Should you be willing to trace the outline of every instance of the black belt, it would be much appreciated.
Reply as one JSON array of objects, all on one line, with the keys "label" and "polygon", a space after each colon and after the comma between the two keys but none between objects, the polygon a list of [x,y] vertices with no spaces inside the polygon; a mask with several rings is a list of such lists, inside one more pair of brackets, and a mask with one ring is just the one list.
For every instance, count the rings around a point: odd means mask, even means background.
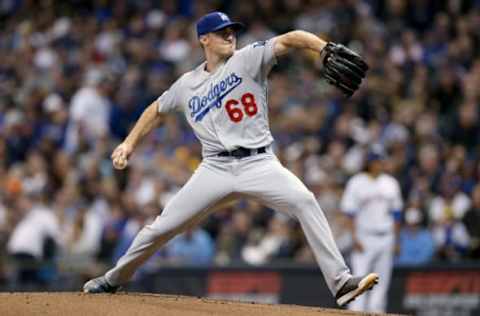
[{"label": "black belt", "polygon": [[219,153],[218,156],[225,157],[245,158],[253,155],[258,154],[266,153],[266,147],[261,147],[256,149],[252,149],[241,147],[237,149],[230,152],[228,151],[224,151]]},{"label": "black belt", "polygon": [[374,236],[383,236],[393,233],[390,231],[368,231],[364,233],[371,236],[373,235]]}]

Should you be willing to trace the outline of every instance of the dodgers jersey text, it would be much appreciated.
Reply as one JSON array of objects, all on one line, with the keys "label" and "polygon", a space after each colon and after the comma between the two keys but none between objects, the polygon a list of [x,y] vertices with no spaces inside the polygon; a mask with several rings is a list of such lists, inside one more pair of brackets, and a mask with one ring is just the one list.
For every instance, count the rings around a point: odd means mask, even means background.
[{"label": "dodgers jersey text", "polygon": [[183,75],[166,91],[157,100],[159,112],[167,112],[175,110],[183,112],[198,138],[202,144],[204,157],[210,156],[226,150],[231,151],[239,147],[252,148],[257,148],[269,145],[274,141],[269,128],[267,100],[267,76],[276,61],[273,51],[273,39],[265,42],[257,42],[237,51],[222,65],[213,73],[206,72],[204,62],[194,70]]}]

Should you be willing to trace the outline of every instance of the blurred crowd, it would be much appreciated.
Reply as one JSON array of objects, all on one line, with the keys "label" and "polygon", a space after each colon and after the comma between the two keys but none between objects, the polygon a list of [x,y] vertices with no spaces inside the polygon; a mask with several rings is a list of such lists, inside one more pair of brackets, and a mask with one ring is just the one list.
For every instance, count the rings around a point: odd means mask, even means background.
[{"label": "blurred crowd", "polygon": [[[370,68],[367,79],[352,99],[346,99],[319,77],[320,69],[316,54],[297,54],[281,59],[270,76],[269,114],[277,155],[315,193],[330,223],[338,245],[347,254],[352,244],[338,205],[348,177],[363,170],[365,154],[371,143],[381,143],[389,155],[386,170],[400,181],[405,208],[397,255],[397,264],[422,264],[434,261],[454,262],[480,259],[480,1],[444,0],[262,0],[254,1],[132,0],[62,1],[0,0],[0,278],[10,279],[18,268],[16,281],[48,282],[61,273],[95,275],[123,254],[139,229],[158,215],[169,198],[185,183],[201,160],[201,148],[182,116],[171,115],[164,126],[147,135],[125,171],[114,170],[109,159],[111,151],[126,135],[143,110],[163,92],[179,75],[199,64],[203,58],[195,33],[195,21],[208,11],[221,10],[247,25],[247,31],[239,35],[239,46],[295,29],[310,31],[327,40],[344,43],[366,57]],[[279,262],[313,263],[314,259],[298,223],[255,202],[244,200],[225,205],[199,226],[174,239],[148,262],[144,271],[171,264],[222,265],[241,262],[257,265]]]}]

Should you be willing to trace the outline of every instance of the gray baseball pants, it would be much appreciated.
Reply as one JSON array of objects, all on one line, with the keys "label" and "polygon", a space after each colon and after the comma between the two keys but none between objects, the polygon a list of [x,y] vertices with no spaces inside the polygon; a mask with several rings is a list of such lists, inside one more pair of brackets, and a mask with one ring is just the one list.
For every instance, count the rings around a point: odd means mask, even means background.
[{"label": "gray baseball pants", "polygon": [[183,188],[169,201],[161,214],[156,218],[152,224],[146,226],[138,233],[130,247],[113,268],[106,273],[106,279],[112,285],[120,285],[128,282],[138,267],[156,252],[159,248],[176,235],[191,227],[196,225],[201,221],[221,203],[234,195],[239,195],[254,198],[274,210],[288,213],[299,221],[331,293],[335,294],[351,276],[350,271],[336,245],[327,221],[315,197],[296,176],[287,169],[283,167],[274,154],[268,148],[267,153],[259,154],[240,159],[229,157],[206,157]]}]

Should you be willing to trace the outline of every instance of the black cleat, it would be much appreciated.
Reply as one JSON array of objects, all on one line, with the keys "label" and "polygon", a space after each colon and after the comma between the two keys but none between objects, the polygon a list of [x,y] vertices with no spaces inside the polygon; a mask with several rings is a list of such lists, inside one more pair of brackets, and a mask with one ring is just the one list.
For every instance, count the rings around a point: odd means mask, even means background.
[{"label": "black cleat", "polygon": [[336,301],[339,306],[343,306],[351,302],[357,297],[365,292],[365,291],[370,290],[378,283],[379,277],[376,273],[371,273],[364,277],[353,277],[346,282],[341,289],[337,292],[336,297]]}]

